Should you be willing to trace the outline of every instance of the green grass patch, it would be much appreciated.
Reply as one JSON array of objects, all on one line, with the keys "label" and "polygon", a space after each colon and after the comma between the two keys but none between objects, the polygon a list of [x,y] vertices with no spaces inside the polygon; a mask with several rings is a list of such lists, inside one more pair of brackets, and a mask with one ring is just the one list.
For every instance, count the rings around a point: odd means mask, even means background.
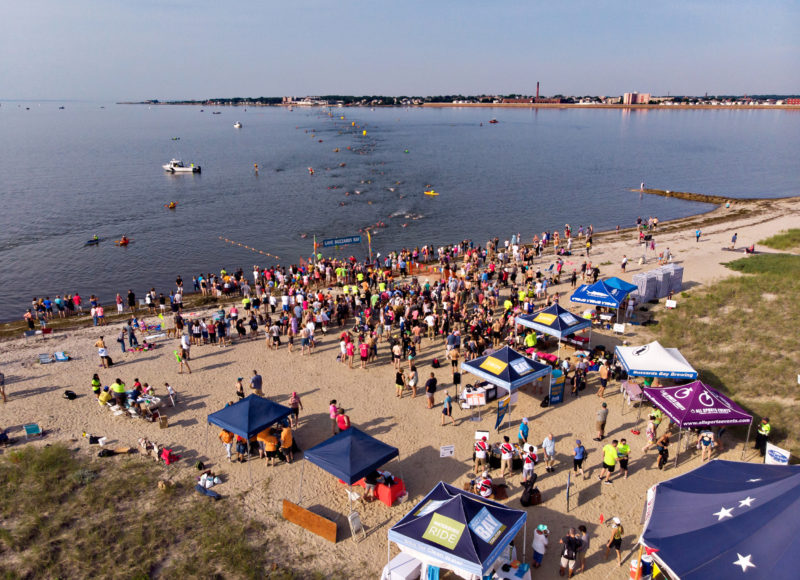
[{"label": "green grass patch", "polygon": [[270,535],[266,524],[247,518],[229,498],[215,502],[194,492],[192,478],[164,491],[157,487],[164,468],[135,456],[99,459],[77,454],[59,443],[45,448],[26,447],[7,453],[0,462],[0,574],[3,578],[182,578],[297,578],[295,572],[273,563],[272,558],[281,559],[283,550],[280,540]]},{"label": "green grass patch", "polygon": [[778,250],[788,250],[800,247],[800,229],[795,228],[780,232],[777,234],[758,243],[760,244]]},{"label": "green grass patch", "polygon": [[727,279],[684,297],[677,309],[664,313],[658,326],[659,340],[666,346],[677,347],[699,372],[700,379],[727,394],[759,418],[766,415],[770,417],[774,435],[771,439],[788,447],[796,454],[800,451],[800,425],[796,419],[800,406],[800,395],[797,385],[798,364],[797,329],[800,322],[797,305],[800,300],[800,256],[784,254],[761,254],[737,260],[727,265],[732,269],[749,275]]}]

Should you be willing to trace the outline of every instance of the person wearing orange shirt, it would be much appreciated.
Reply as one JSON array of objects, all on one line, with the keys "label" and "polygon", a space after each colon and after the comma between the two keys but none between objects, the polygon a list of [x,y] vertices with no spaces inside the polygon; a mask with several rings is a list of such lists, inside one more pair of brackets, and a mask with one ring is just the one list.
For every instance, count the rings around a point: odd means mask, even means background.
[{"label": "person wearing orange shirt", "polygon": [[228,460],[232,462],[232,447],[234,436],[231,432],[222,429],[218,436],[222,442],[226,450]]}]

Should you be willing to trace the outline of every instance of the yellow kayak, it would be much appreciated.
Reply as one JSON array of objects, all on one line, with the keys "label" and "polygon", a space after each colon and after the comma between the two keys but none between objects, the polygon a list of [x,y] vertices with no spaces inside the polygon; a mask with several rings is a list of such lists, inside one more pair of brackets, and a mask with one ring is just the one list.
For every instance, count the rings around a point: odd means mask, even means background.
[{"label": "yellow kayak", "polygon": [[433,196],[438,196],[439,194],[440,193],[433,191],[435,190],[428,190],[424,191],[425,196],[426,195]]}]

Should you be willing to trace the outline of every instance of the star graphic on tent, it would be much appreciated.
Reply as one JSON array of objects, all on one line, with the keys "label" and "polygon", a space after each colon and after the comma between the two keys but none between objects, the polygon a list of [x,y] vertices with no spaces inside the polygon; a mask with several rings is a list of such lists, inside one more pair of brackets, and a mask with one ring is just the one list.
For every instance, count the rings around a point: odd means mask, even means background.
[{"label": "star graphic on tent", "polygon": [[737,552],[738,559],[734,563],[734,565],[741,566],[744,573],[748,567],[757,567],[750,561],[752,555],[743,556]]},{"label": "star graphic on tent", "polygon": [[759,482],[763,479],[759,478],[756,478],[747,480],[745,481],[749,482]]},{"label": "star graphic on tent", "polygon": [[733,517],[731,513],[734,508],[727,508],[721,507],[720,511],[716,512],[712,514],[718,516],[718,521],[720,521],[726,517]]},{"label": "star graphic on tent", "polygon": [[749,496],[743,500],[740,500],[739,505],[739,507],[751,507],[752,502],[756,499]]}]

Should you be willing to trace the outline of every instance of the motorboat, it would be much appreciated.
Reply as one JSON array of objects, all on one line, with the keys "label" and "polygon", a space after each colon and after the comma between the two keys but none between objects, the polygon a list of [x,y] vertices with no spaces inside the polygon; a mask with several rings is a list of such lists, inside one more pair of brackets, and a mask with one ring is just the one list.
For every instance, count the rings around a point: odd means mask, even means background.
[{"label": "motorboat", "polygon": [[167,164],[162,166],[165,171],[172,173],[201,173],[201,167],[197,165],[191,164],[189,166],[185,166],[181,160],[173,159]]},{"label": "motorboat", "polygon": [[243,125],[239,122],[237,121],[233,126],[238,129],[242,128]]},{"label": "motorboat", "polygon": [[492,119],[488,122],[491,124],[497,124],[498,122],[498,120],[496,119]]}]

